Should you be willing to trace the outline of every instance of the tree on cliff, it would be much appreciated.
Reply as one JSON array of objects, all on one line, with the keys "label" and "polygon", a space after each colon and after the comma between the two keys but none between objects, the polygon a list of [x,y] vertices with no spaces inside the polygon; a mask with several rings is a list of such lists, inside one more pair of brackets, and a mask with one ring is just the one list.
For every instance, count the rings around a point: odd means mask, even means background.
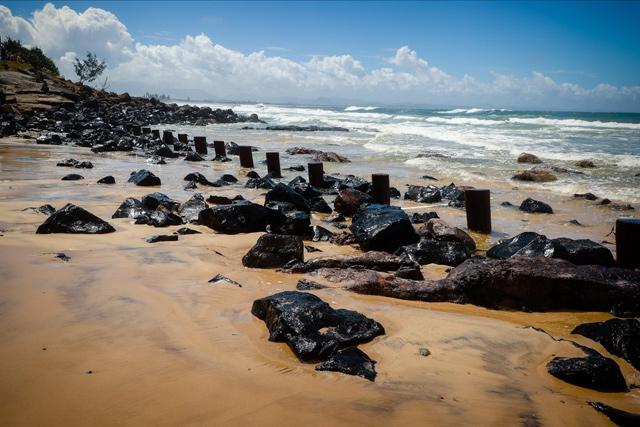
[{"label": "tree on cliff", "polygon": [[9,37],[0,40],[0,59],[4,61],[9,61],[28,64],[36,71],[41,71],[50,73],[55,75],[59,75],[58,69],[52,60],[45,55],[40,48],[36,47],[26,48],[19,40],[15,40]]},{"label": "tree on cliff", "polygon": [[106,68],[106,63],[98,59],[95,53],[87,52],[86,58],[82,59],[76,58],[74,63],[75,73],[79,78],[79,82],[83,84],[94,81],[97,77],[101,75]]}]

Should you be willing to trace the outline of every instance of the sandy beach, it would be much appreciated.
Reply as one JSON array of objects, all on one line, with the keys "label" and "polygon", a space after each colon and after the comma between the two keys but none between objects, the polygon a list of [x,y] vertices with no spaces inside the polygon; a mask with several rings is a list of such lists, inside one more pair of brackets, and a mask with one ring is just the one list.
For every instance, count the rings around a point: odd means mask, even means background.
[{"label": "sandy beach", "polygon": [[[569,332],[578,324],[612,318],[606,313],[561,312],[533,313],[489,310],[469,305],[413,302],[355,294],[337,289],[312,291],[334,307],[356,310],[382,323],[387,333],[360,347],[377,363],[376,383],[333,372],[315,372],[314,365],[299,362],[286,344],[269,342],[265,324],[250,313],[253,300],[283,290],[294,290],[299,275],[243,267],[240,260],[261,233],[223,235],[203,226],[189,225],[203,234],[181,236],[179,242],[146,243],[146,236],[172,233],[178,226],[161,230],[110,217],[123,199],[160,191],[182,202],[194,193],[183,189],[185,175],[196,170],[213,179],[226,172],[241,178],[238,186],[196,190],[204,193],[231,196],[239,194],[262,205],[265,191],[244,189],[245,172],[234,162],[189,162],[167,159],[167,165],[148,165],[146,157],[120,153],[94,154],[84,147],[35,145],[34,140],[0,139],[0,402],[0,419],[4,425],[355,425],[561,425],[604,426],[612,423],[586,403],[594,399],[637,414],[640,410],[640,392],[637,387],[626,393],[602,393],[573,386],[548,375],[545,365],[553,357],[581,354],[571,343],[553,340],[548,334],[582,343],[616,360],[629,385],[640,384],[640,375],[625,360],[612,356],[599,344]],[[492,191],[493,233],[489,236],[472,233],[481,252],[502,238],[533,230],[551,237],[588,238],[615,250],[611,227],[620,212],[531,186],[496,181],[481,183]],[[117,232],[104,235],[36,235],[35,229],[47,216],[25,209],[48,203],[58,208],[71,201],[113,224]],[[451,225],[466,227],[465,210],[393,200],[409,212],[435,211]],[[326,173],[352,173],[367,178],[382,167],[363,156],[343,164],[325,164]],[[499,205],[505,200],[517,204],[530,196],[553,205],[554,215],[533,215]],[[84,181],[59,181],[68,171],[54,164],[67,157],[94,162],[95,168],[81,171]],[[125,182],[131,171],[147,168],[163,179],[161,188],[144,188]],[[392,185],[404,191],[405,184],[421,181],[417,172],[394,173],[402,168],[389,164]],[[305,254],[305,258],[357,252],[353,247],[313,242],[322,252]],[[274,143],[253,142],[262,150],[253,154],[258,173],[267,172],[259,162]],[[442,266],[423,266],[424,277],[439,278],[446,274]],[[282,167],[306,163],[305,156],[283,156]],[[206,281],[220,273],[243,285]],[[113,174],[116,185],[98,186],[97,178]],[[281,153],[298,141],[277,144]],[[441,186],[458,177],[439,176]],[[71,258],[68,262],[55,257],[60,251]],[[475,185],[479,183],[455,180],[456,185]],[[323,216],[314,213],[313,224],[319,224]],[[420,356],[420,348],[428,348],[430,356]],[[297,175],[288,170],[284,183]],[[575,218],[585,226],[569,224]]]}]

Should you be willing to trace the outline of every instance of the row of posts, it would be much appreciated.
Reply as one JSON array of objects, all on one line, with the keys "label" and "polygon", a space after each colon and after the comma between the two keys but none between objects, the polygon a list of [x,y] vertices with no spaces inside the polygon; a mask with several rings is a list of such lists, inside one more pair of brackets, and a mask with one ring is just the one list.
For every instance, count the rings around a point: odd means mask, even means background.
[{"label": "row of posts", "polygon": [[[640,218],[619,218],[616,222],[615,232],[616,236],[616,247],[618,264],[622,267],[629,268],[640,267],[640,250],[638,246],[640,239]],[[491,223],[490,190],[486,189],[466,189],[464,193],[467,224],[469,230],[481,233],[491,233],[492,229]],[[388,174],[374,173],[372,177],[372,197],[376,203],[390,205],[390,183]],[[308,163],[309,184],[320,189],[324,186],[324,171],[322,162]],[[267,172],[274,178],[282,178],[279,156],[279,152],[266,152]],[[254,166],[251,146],[238,146],[238,153],[241,167],[250,168]],[[196,152],[200,154],[208,154],[205,136],[195,136],[194,143]],[[133,131],[134,135],[148,134],[152,133],[155,138],[160,138],[160,131],[146,127],[134,126]],[[226,151],[224,141],[214,140],[214,148],[216,157],[226,157]],[[171,131],[164,131],[162,137],[163,141],[168,144],[173,144],[173,135]],[[178,142],[188,144],[188,134],[178,134]]]}]

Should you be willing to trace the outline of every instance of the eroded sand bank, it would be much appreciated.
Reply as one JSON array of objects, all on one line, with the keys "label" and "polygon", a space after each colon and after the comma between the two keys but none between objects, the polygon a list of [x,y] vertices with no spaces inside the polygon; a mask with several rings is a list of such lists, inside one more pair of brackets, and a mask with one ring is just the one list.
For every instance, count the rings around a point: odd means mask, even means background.
[{"label": "eroded sand bank", "polygon": [[[595,399],[625,410],[640,412],[640,390],[623,393],[600,393],[568,385],[547,374],[545,364],[555,355],[580,355],[570,343],[558,342],[528,326],[542,327],[556,337],[567,337],[607,354],[600,345],[569,333],[577,323],[609,319],[605,313],[525,313],[487,310],[471,306],[412,302],[353,294],[331,289],[314,292],[334,307],[354,309],[384,324],[387,334],[361,347],[378,362],[376,383],[332,372],[316,372],[312,364],[301,364],[285,344],[268,342],[265,325],[250,314],[252,300],[278,291],[294,289],[298,276],[243,268],[239,260],[260,234],[222,236],[203,226],[191,226],[204,234],[181,236],[178,242],[147,244],[144,239],[153,234],[169,234],[179,227],[160,229],[109,218],[122,200],[159,190],[183,202],[193,193],[183,190],[182,176],[193,170],[212,178],[224,171],[242,175],[236,164],[189,164],[179,159],[163,166],[145,165],[144,158],[118,154],[95,156],[83,148],[42,146],[5,141],[0,144],[0,335],[0,419],[3,425],[523,425],[610,425],[609,421],[585,403]],[[556,236],[581,237],[603,240],[616,214],[604,209],[585,209],[583,203],[547,194],[544,199],[559,211],[552,219],[496,208],[494,215],[495,234],[479,243],[485,247],[504,234],[511,235],[526,229]],[[47,203],[60,207],[68,201],[79,205],[115,225],[116,233],[104,235],[35,235],[34,230],[46,216],[22,209]],[[97,167],[79,172],[87,179],[75,182],[58,181],[70,169],[54,167],[64,157],[93,160]],[[136,187],[125,182],[130,172],[146,166],[164,180],[161,189]],[[261,203],[262,191],[233,186],[222,189],[199,188],[205,194],[243,195]],[[464,225],[464,212],[445,207],[435,209],[449,223]],[[313,242],[322,251],[305,257],[356,252],[351,248]],[[629,384],[640,384],[640,374],[615,356]],[[206,281],[220,272],[243,284],[241,288],[222,282],[210,284]],[[108,173],[117,177],[115,186],[98,186],[94,181]],[[494,205],[515,195],[498,185]],[[574,217],[591,226],[577,228],[563,224]],[[438,276],[442,269],[425,267],[425,275]],[[54,257],[60,251],[72,257],[68,263]],[[429,348],[430,357],[419,356],[420,347]],[[329,172],[345,167],[328,165]]]}]

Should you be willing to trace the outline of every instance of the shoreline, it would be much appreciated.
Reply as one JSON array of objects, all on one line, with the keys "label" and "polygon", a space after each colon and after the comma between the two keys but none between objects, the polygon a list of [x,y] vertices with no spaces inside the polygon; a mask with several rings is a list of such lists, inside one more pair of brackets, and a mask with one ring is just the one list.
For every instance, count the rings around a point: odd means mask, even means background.
[{"label": "shoreline", "polygon": [[[183,202],[194,193],[183,189],[183,175],[196,170],[213,179],[226,171],[240,177],[238,162],[191,162],[167,159],[168,165],[148,165],[145,157],[117,153],[95,154],[84,148],[0,141],[0,203],[3,261],[0,266],[4,277],[0,334],[3,385],[0,418],[16,426],[44,422],[59,425],[81,420],[104,426],[127,419],[126,424],[245,424],[257,416],[267,425],[289,422],[380,425],[433,422],[446,425],[538,422],[542,424],[607,425],[608,420],[586,405],[585,400],[599,400],[628,411],[638,412],[639,388],[626,393],[601,393],[569,385],[548,375],[544,366],[552,354],[579,355],[571,345],[557,342],[527,326],[541,327],[554,336],[571,339],[607,354],[599,344],[569,332],[579,323],[611,319],[611,314],[566,312],[529,313],[491,310],[469,305],[415,302],[350,293],[336,288],[313,291],[334,307],[357,310],[384,324],[386,334],[361,347],[377,362],[378,377],[375,383],[331,372],[317,373],[312,365],[300,363],[285,344],[268,342],[265,325],[249,313],[252,300],[283,290],[293,290],[299,276],[243,267],[239,260],[261,234],[222,235],[199,225],[188,225],[202,232],[173,242],[148,244],[143,239],[151,234],[168,233],[181,226],[159,229],[109,217],[123,199],[160,191]],[[552,218],[527,215],[529,222],[523,224],[520,211],[497,209],[501,199],[513,198],[512,190],[492,191],[495,234],[484,241],[474,234],[481,249],[521,230],[545,230],[548,236],[603,238],[609,211],[583,212],[584,203],[547,199],[559,211]],[[67,202],[73,202],[115,225],[117,232],[105,235],[34,235],[34,229],[47,217],[21,209],[49,202],[58,208]],[[84,181],[62,182],[58,178],[70,171],[54,164],[67,156],[95,162],[95,168],[81,171]],[[448,223],[465,227],[464,210],[399,201],[405,209],[436,210]],[[124,182],[130,171],[145,167],[164,179],[161,187],[142,188]],[[239,193],[261,204],[263,191],[234,186],[197,189],[205,193],[231,196]],[[304,254],[307,259],[324,255],[357,253],[354,248],[318,242],[321,253]],[[629,384],[640,384],[640,375],[622,360],[616,358]],[[593,218],[592,226],[575,228],[563,224],[567,217]],[[219,272],[241,283],[244,287],[206,282]],[[358,164],[325,164],[327,173],[350,171]],[[430,265],[422,267],[425,277],[441,278],[443,269]],[[98,186],[94,181],[107,174],[116,176],[116,186]],[[282,157],[282,166],[306,162],[306,156]],[[413,178],[392,178],[392,185],[399,187]],[[255,152],[256,168],[262,175],[265,166],[257,162],[263,151]],[[58,251],[72,257],[68,263],[55,258]],[[417,353],[425,345],[432,354],[426,359]],[[289,179],[299,173],[286,172]]]}]

